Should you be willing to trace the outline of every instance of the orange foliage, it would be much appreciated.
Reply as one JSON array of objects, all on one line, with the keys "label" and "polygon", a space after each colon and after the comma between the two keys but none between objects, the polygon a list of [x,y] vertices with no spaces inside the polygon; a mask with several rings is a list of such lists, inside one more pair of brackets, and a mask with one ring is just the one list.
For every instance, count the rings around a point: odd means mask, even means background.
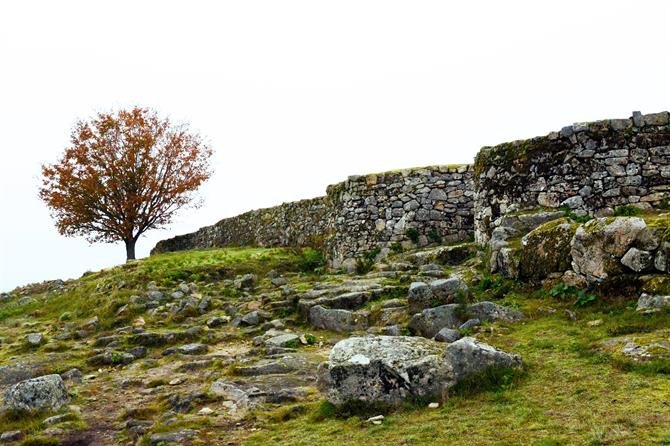
[{"label": "orange foliage", "polygon": [[42,166],[43,182],[39,196],[49,207],[60,233],[67,236],[83,235],[90,241],[116,242],[121,240],[126,243],[128,259],[134,258],[134,246],[140,235],[150,229],[161,227],[169,223],[177,210],[193,202],[193,192],[211,176],[209,161],[212,151],[197,134],[190,132],[186,125],[172,125],[168,119],[160,119],[154,110],[136,107],[131,110],[114,113],[100,113],[92,120],[78,122],[71,133],[71,145],[56,164]]}]

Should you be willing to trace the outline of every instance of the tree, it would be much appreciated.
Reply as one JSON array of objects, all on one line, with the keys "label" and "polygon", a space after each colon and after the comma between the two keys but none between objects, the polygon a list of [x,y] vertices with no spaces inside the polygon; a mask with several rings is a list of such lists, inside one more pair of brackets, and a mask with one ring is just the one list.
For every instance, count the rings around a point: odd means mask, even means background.
[{"label": "tree", "polygon": [[66,236],[84,236],[91,242],[112,242],[121,241],[125,243],[127,260],[135,260],[135,243],[144,232],[170,223],[177,210],[189,205],[199,206],[194,200],[194,191],[211,176],[209,161],[212,152],[199,135],[189,131],[187,124],[174,125],[167,119],[162,119],[151,109],[136,107],[130,110],[99,114],[88,121],[78,121],[71,132],[71,144],[56,164],[42,166],[43,181],[39,193],[40,197],[49,207],[59,232]]}]

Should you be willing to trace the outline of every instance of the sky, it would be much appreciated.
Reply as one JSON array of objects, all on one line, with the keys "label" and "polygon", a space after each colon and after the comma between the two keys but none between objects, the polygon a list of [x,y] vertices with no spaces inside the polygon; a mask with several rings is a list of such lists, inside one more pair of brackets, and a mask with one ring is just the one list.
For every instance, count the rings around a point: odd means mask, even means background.
[{"label": "sky", "polygon": [[120,264],[126,260],[123,244],[88,244],[84,239],[59,236],[46,207],[38,198],[41,164],[55,162],[68,144],[70,131],[75,122],[99,112],[135,106],[149,107],[201,133],[215,150],[213,178],[201,188],[202,208],[184,210],[167,230],[151,231],[138,241],[137,256],[146,256],[158,240],[191,231],[245,211],[324,194],[327,185],[345,180],[350,175],[423,165],[469,163],[482,146],[542,135],[574,122],[629,117],[634,109],[647,113],[670,109],[670,4],[667,0],[517,1],[261,1],[118,1],[112,2],[3,0],[0,5],[0,291],[9,291],[18,285],[50,279],[79,277],[82,273]]}]

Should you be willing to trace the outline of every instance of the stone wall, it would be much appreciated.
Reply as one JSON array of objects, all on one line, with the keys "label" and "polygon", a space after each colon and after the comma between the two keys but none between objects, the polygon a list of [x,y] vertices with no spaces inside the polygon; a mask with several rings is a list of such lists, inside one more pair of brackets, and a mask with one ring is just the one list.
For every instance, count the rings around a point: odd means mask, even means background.
[{"label": "stone wall", "polygon": [[[326,196],[253,211],[222,220],[214,225],[202,228],[195,232],[159,242],[151,253],[229,246],[294,246],[315,245],[324,246],[334,267],[339,267],[343,262],[375,249],[388,250],[393,243],[401,243],[406,247],[459,240],[473,237],[473,211],[472,166],[433,166],[362,176],[353,176],[341,183],[328,187]],[[412,242],[406,231],[412,227],[416,230],[416,243]]]},{"label": "stone wall", "polygon": [[325,196],[317,198],[287,203],[274,207],[250,211],[234,217],[224,219],[211,226],[204,227],[195,232],[160,241],[150,253],[154,254],[164,252],[194,249],[201,249],[228,246],[260,246],[264,247],[281,246],[304,246],[318,243],[317,239],[324,237],[331,232],[332,222],[331,214],[333,210]]},{"label": "stone wall", "polygon": [[387,250],[396,242],[408,248],[436,243],[447,243],[473,237],[473,204],[474,196],[471,165],[458,166],[435,166],[351,177],[347,181],[328,187],[328,197],[333,202],[334,218],[333,234],[328,243],[331,259],[336,267],[346,260],[355,258],[359,254],[377,249]]},{"label": "stone wall", "polygon": [[475,205],[475,236],[477,243],[487,243],[493,229],[504,215],[529,209],[570,207],[576,214],[608,215],[618,206],[629,204],[644,207],[656,206],[670,199],[670,115],[666,112],[644,115],[635,112],[632,118],[600,121],[569,126],[541,137],[483,148],[476,157],[474,169],[476,194]]},{"label": "stone wall", "polygon": [[324,247],[333,266],[337,267],[378,248],[384,253],[399,243],[405,248],[451,242],[472,237],[481,244],[487,243],[493,230],[504,216],[519,214],[526,210],[539,208],[556,209],[568,206],[577,215],[609,215],[616,206],[628,204],[644,207],[658,206],[670,199],[670,115],[666,112],[644,115],[635,112],[631,118],[600,121],[569,126],[545,136],[483,148],[476,157],[474,166],[433,166],[351,177],[344,182],[328,187],[326,196],[244,213],[192,233],[159,242],[151,253],[228,246],[293,246],[316,245]]}]

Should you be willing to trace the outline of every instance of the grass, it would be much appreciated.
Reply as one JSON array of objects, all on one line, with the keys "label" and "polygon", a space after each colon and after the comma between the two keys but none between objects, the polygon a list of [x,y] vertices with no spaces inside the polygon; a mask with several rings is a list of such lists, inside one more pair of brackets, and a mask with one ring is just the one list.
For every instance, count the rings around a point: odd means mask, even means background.
[{"label": "grass", "polygon": [[[547,295],[531,298],[526,297],[524,311],[532,316],[527,322],[505,326],[502,338],[500,328],[489,334],[479,333],[477,338],[503,349],[521,354],[527,368],[521,372],[502,371],[485,379],[472,380],[454,389],[448,400],[438,409],[419,407],[389,413],[379,427],[364,422],[365,416],[342,417],[339,409],[325,402],[314,404],[309,413],[282,422],[269,424],[249,437],[244,444],[254,446],[269,444],[282,445],[422,445],[444,444],[475,445],[636,445],[663,444],[669,433],[670,415],[663,403],[670,392],[670,384],[661,362],[630,365],[596,349],[599,342],[639,324],[647,330],[670,325],[670,314],[641,315],[634,312],[627,301],[600,299],[588,308],[574,308],[572,300],[561,302]],[[576,310],[580,320],[569,323],[562,314],[563,308]],[[554,307],[558,311],[548,316],[537,316],[540,308]],[[601,318],[607,323],[590,328],[586,322]]]},{"label": "grass", "polygon": [[[421,445],[425,444],[494,445],[637,445],[670,444],[670,414],[665,403],[670,392],[670,359],[662,358],[640,363],[617,353],[622,345],[606,349],[601,342],[617,337],[629,337],[640,344],[670,339],[670,312],[639,314],[634,311],[635,301],[625,284],[638,286],[629,278],[609,289],[597,289],[597,298],[583,307],[575,305],[580,290],[567,287],[536,290],[525,284],[473,271],[482,278],[470,288],[476,300],[490,300],[522,310],[529,318],[520,324],[485,324],[476,334],[478,339],[507,351],[520,354],[525,364],[523,371],[505,370],[485,373],[456,387],[438,409],[428,409],[426,401],[413,402],[397,410],[381,407],[336,407],[321,400],[260,410],[242,423],[258,430],[243,432],[241,444],[253,445]],[[63,293],[41,289],[31,302],[19,304],[17,297],[0,305],[0,326],[5,338],[23,340],[26,332],[41,331],[50,342],[33,351],[21,350],[17,343],[0,345],[0,364],[23,358],[45,362],[49,370],[61,372],[75,366],[85,371],[90,349],[67,348],[69,341],[54,340],[67,323],[79,327],[94,316],[100,317],[99,332],[128,323],[138,315],[134,312],[118,317],[115,312],[135,296],[146,292],[147,282],[154,281],[167,292],[183,281],[196,281],[201,295],[224,296],[226,303],[243,297],[241,292],[226,290],[221,281],[249,272],[257,274],[261,283],[270,283],[265,275],[271,268],[287,274],[293,288],[306,291],[314,280],[327,280],[328,276],[318,276],[320,257],[312,251],[249,248],[168,253],[99,272],[88,273],[79,280],[66,283]],[[35,445],[47,444],[41,423],[48,413],[27,417],[5,414],[0,420],[0,431],[21,429]],[[216,421],[191,414],[179,415],[175,425],[156,424],[154,433],[186,427],[202,429],[203,435],[222,430]],[[164,399],[121,414],[118,423],[128,418],[155,420],[168,409]],[[143,312],[151,331],[180,332],[185,328],[168,319],[152,319]],[[392,282],[399,287],[368,303],[370,310],[386,299],[406,296],[406,284]],[[145,388],[165,387],[166,377],[146,376]],[[388,412],[381,426],[366,423],[366,416]],[[216,366],[224,377],[231,374],[241,362]],[[310,344],[331,338],[332,334],[317,331]],[[660,278],[653,286],[661,290],[669,284]],[[576,313],[577,321],[567,319],[564,309]],[[91,389],[79,392],[80,397],[97,395]],[[137,373],[144,373],[150,365],[141,364]],[[159,365],[169,364],[170,358],[160,358]],[[302,346],[303,354],[317,347]],[[133,345],[132,337],[127,337],[125,346]],[[588,325],[599,318],[603,324]],[[139,444],[150,443],[146,436]]]}]

